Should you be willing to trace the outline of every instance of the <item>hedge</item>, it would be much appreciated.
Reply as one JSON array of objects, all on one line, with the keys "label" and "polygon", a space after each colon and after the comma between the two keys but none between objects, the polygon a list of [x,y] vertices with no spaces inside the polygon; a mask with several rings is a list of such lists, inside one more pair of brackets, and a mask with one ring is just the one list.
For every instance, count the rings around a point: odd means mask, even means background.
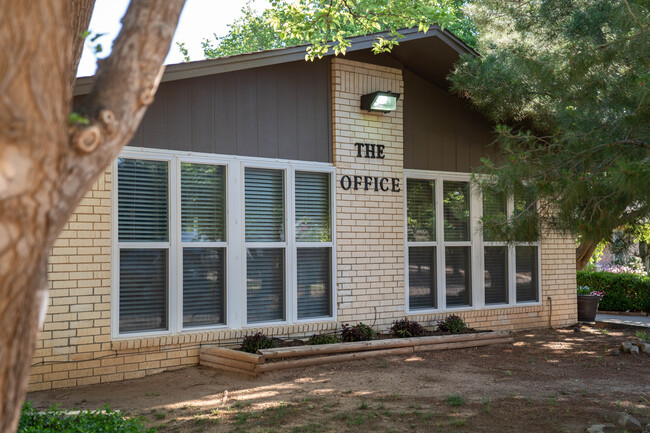
[{"label": "hedge", "polygon": [[599,310],[604,311],[643,311],[650,312],[650,277],[621,273],[599,272],[577,271],[577,285],[580,286],[584,285],[588,286],[593,290],[604,291],[606,296],[600,301]]}]

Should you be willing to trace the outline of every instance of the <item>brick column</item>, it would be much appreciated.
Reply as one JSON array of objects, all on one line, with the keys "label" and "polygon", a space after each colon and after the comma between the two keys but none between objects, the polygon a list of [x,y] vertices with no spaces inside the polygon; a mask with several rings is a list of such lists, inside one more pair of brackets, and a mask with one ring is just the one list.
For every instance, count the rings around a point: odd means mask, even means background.
[{"label": "brick column", "polygon": [[[376,318],[376,327],[386,329],[395,318],[404,317],[404,198],[405,188],[403,172],[403,106],[404,90],[401,70],[335,58],[332,63],[332,87],[333,161],[336,167],[337,181],[336,193],[338,313],[339,322],[364,322],[371,325]],[[375,91],[390,91],[400,93],[397,110],[390,113],[370,113],[360,109],[360,96]],[[374,158],[359,157],[355,143],[384,145],[384,159]],[[341,179],[345,176],[361,176],[362,181],[357,190],[342,188]],[[375,179],[388,178],[383,187],[389,187],[389,191],[375,191]],[[399,191],[393,191],[392,178],[397,178]],[[373,177],[367,191],[365,187],[366,176]]]}]

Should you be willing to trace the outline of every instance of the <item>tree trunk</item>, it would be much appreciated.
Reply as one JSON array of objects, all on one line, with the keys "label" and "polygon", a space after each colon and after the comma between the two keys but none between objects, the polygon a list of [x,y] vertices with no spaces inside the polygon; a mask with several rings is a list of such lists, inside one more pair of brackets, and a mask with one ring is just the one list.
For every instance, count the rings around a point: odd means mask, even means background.
[{"label": "tree trunk", "polygon": [[592,241],[583,239],[580,244],[576,250],[576,270],[582,270],[589,262],[592,256],[600,241]]},{"label": "tree trunk", "polygon": [[88,124],[68,125],[72,96],[70,72],[74,64],[69,0],[45,0],[30,2],[0,0],[0,107],[0,432],[15,432],[24,397],[34,344],[37,334],[40,308],[47,298],[47,257],[54,241],[78,203],[94,182],[133,135],[156,91],[163,71],[162,62],[167,54],[184,0],[133,0],[123,20],[123,29],[115,42],[112,56],[101,63],[94,88],[84,104],[84,112],[88,117]]}]

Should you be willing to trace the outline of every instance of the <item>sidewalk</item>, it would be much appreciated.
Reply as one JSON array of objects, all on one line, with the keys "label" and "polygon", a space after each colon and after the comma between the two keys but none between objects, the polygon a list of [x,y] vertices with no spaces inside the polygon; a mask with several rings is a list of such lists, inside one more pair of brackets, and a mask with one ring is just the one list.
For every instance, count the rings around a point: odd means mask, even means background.
[{"label": "sidewalk", "polygon": [[625,315],[603,314],[596,314],[596,322],[600,322],[604,323],[631,326],[650,328],[650,317],[646,316],[629,316]]}]

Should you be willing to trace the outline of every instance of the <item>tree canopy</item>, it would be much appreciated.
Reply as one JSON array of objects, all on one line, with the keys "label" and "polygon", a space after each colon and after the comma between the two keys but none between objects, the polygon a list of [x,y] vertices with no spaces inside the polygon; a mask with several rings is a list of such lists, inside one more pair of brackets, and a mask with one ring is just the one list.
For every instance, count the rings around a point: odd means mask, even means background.
[{"label": "tree canopy", "polygon": [[505,233],[513,233],[520,227],[537,228],[537,218],[554,228],[579,235],[578,268],[585,266],[599,241],[609,239],[614,228],[642,223],[650,218],[650,119],[648,114],[650,67],[649,9],[647,0],[571,0],[504,2],[496,0],[482,0],[467,6],[478,32],[477,49],[481,57],[464,56],[451,77],[455,93],[469,99],[480,111],[497,124],[497,144],[503,156],[500,160],[485,160],[483,186],[488,193],[509,193],[526,190],[540,199],[539,215],[531,209],[508,223],[501,220]]},{"label": "tree canopy", "polygon": [[[229,25],[229,33],[221,37],[214,35],[214,40],[206,39],[201,43],[205,58],[215,58],[283,47],[307,44],[307,58],[313,58],[321,56],[331,49],[337,54],[344,53],[350,42],[345,38],[385,31],[389,34],[375,39],[376,52],[386,51],[399,42],[398,29],[416,27],[426,31],[432,23],[450,29],[471,46],[476,42],[475,28],[461,10],[464,0],[432,0],[413,2],[409,0],[337,0],[333,1],[315,0],[301,0],[297,1],[275,0],[271,2],[273,7],[257,14],[253,6],[254,0],[248,0],[247,5],[242,8],[242,16]],[[185,44],[178,44],[181,50],[189,61]]]}]

